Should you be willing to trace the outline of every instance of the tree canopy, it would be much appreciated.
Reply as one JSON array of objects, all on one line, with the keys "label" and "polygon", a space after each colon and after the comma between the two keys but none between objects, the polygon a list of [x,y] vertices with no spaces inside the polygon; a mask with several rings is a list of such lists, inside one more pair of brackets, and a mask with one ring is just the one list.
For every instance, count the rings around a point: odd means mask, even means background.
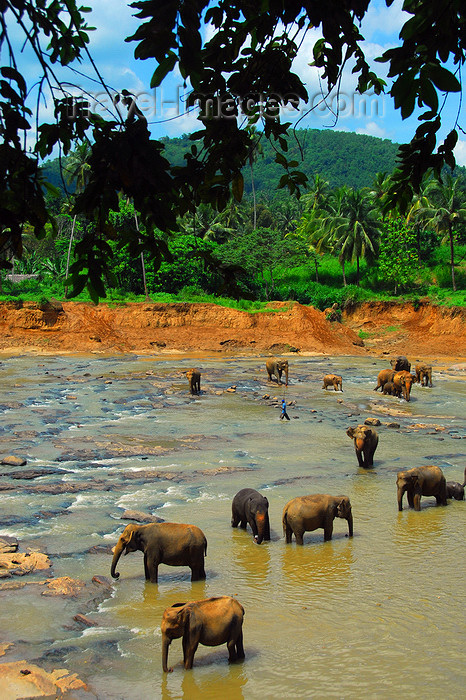
[{"label": "tree canopy", "polygon": [[[399,149],[397,170],[386,198],[387,205],[407,208],[427,169],[439,176],[444,165],[455,166],[453,151],[458,137],[455,123],[442,143],[438,143],[444,96],[461,90],[460,69],[465,60],[466,26],[463,0],[404,0],[403,8],[410,16],[401,30],[399,42],[375,60],[388,65],[388,84],[374,72],[366,56],[360,26],[371,0],[308,1],[254,0],[139,0],[132,5],[141,24],[127,41],[134,42],[136,58],[156,61],[150,87],[157,87],[171,71],[178,70],[191,91],[188,104],[199,104],[199,127],[181,165],[174,165],[165,157],[164,143],[152,137],[145,117],[126,89],[110,97],[127,111],[108,118],[90,111],[87,102],[73,100],[71,91],[56,74],[56,66],[75,64],[90,57],[89,26],[84,18],[88,9],[71,0],[55,0],[49,4],[38,0],[0,0],[0,46],[6,59],[0,79],[0,260],[7,249],[20,258],[23,227],[27,221],[39,238],[53,217],[47,206],[40,164],[58,146],[65,155],[85,140],[91,144],[85,185],[75,196],[75,211],[93,221],[74,267],[71,281],[76,290],[87,284],[97,298],[102,295],[109,246],[106,240],[111,226],[109,212],[118,210],[120,194],[132,200],[145,228],[144,246],[155,259],[160,258],[160,236],[155,233],[177,230],[177,218],[205,201],[222,210],[232,195],[240,201],[244,188],[242,171],[251,154],[251,125],[257,125],[274,147],[276,161],[285,169],[278,185],[299,196],[307,182],[297,160],[286,159],[288,125],[280,120],[280,108],[308,103],[309,95],[293,64],[303,39],[312,27],[321,33],[308,60],[319,69],[325,90],[338,89],[344,68],[351,65],[359,91],[388,92],[404,119],[420,109],[419,124],[410,142]],[[21,70],[21,42],[11,37],[10,27],[20,30],[37,63],[39,97],[47,84],[53,101],[53,122],[34,125],[35,115],[26,102],[31,89]],[[32,149],[24,134],[36,132]],[[108,89],[95,65],[97,79]]]}]

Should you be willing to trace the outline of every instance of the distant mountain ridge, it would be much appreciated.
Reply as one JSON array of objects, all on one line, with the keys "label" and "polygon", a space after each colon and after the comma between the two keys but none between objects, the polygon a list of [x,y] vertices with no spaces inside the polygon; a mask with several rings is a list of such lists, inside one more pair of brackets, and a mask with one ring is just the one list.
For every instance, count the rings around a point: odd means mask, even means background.
[{"label": "distant mountain ridge", "polygon": [[[378,172],[391,173],[396,166],[396,156],[399,144],[373,136],[333,130],[302,129],[289,132],[287,159],[298,161],[297,169],[305,173],[311,182],[316,174],[322,176],[333,187],[347,185],[357,189],[372,185]],[[288,190],[277,190],[278,183],[284,172],[283,167],[275,162],[275,152],[268,140],[262,137],[253,170],[256,193],[266,192],[270,195],[276,193],[286,197]],[[184,155],[191,147],[193,143],[186,134],[177,138],[164,137],[160,139],[165,145],[165,156],[172,164],[183,165]],[[45,177],[54,185],[63,190],[59,159],[44,163]],[[251,175],[249,165],[243,171],[246,195],[251,193]],[[67,185],[69,190],[73,191],[75,187]],[[62,163],[66,163],[66,159],[62,159]]]}]

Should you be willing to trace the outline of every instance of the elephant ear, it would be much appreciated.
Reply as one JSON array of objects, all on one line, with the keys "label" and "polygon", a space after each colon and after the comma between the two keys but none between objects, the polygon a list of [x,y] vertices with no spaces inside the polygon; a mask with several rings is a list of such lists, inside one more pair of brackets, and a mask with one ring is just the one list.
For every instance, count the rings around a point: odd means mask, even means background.
[{"label": "elephant ear", "polygon": [[134,536],[136,527],[134,524],[131,524],[127,525],[122,535],[124,546],[128,546]]},{"label": "elephant ear", "polygon": [[355,429],[351,427],[349,427],[346,432],[347,435],[351,438],[355,437],[354,436],[354,433]]}]

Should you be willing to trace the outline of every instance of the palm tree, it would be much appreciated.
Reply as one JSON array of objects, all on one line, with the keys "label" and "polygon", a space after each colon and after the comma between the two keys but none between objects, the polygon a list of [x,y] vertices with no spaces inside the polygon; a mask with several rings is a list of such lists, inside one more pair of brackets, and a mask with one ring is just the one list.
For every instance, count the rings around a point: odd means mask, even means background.
[{"label": "palm tree", "polygon": [[[76,187],[76,193],[82,192],[87,184],[87,180],[90,174],[90,169],[89,160],[91,152],[91,147],[88,141],[78,145],[76,149],[68,158],[65,170],[67,174],[68,183],[75,181]],[[69,266],[72,247],[76,222],[76,213],[73,218],[67,257],[65,279],[68,279],[69,270]],[[65,297],[67,296],[67,286],[64,287]]]},{"label": "palm tree", "polygon": [[456,291],[456,286],[454,264],[454,242],[455,230],[457,226],[466,223],[466,207],[465,194],[458,188],[459,180],[448,176],[443,184],[436,180],[431,180],[424,191],[429,205],[419,208],[418,215],[424,222],[425,228],[432,227],[442,238],[442,242],[449,241],[450,251],[450,261],[452,284],[453,291]]},{"label": "palm tree", "polygon": [[315,210],[313,224],[314,232],[311,238],[316,244],[316,251],[329,250],[338,254],[338,258],[342,267],[343,283],[346,287],[345,265],[346,261],[356,260],[357,270],[356,283],[359,287],[360,277],[360,259],[365,258],[371,261],[377,256],[379,247],[381,221],[367,189],[357,190],[344,186],[336,190],[326,204],[327,211]]},{"label": "palm tree", "polygon": [[253,166],[259,155],[262,154],[262,148],[260,142],[262,135],[258,133],[253,125],[249,125],[246,130],[249,136],[248,159],[251,176],[251,183],[253,199],[253,230],[255,230],[257,226],[257,210],[255,186]]}]

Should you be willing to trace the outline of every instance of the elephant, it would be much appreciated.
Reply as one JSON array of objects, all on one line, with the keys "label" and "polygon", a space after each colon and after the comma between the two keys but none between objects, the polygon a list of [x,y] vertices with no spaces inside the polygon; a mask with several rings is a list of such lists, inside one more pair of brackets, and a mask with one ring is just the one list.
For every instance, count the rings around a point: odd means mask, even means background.
[{"label": "elephant", "polygon": [[111,568],[111,574],[112,578],[118,578],[120,574],[116,571],[116,567],[123,550],[125,555],[134,551],[139,550],[144,552],[144,561],[145,579],[153,583],[158,583],[158,567],[160,563],[172,566],[189,566],[191,570],[191,581],[202,580],[206,578],[204,566],[204,558],[207,552],[207,540],[201,529],[194,525],[164,522],[140,525],[130,524],[126,526],[114,550]]},{"label": "elephant", "polygon": [[320,528],[324,528],[324,541],[332,540],[334,517],[345,518],[348,523],[349,536],[353,537],[353,521],[350,501],[347,496],[333,496],[326,494],[316,494],[294,498],[285,505],[282,518],[283,530],[287,543],[291,543],[293,533],[295,536],[297,545],[303,545],[303,535],[305,531],[312,531]]},{"label": "elephant", "polygon": [[464,479],[462,485],[458,482],[454,481],[446,481],[446,497],[451,499],[452,498],[456,500],[465,500],[466,472],[466,468],[465,466],[464,475]]},{"label": "elephant", "polygon": [[408,360],[405,356],[399,356],[390,360],[390,363],[394,371],[398,372],[403,370],[409,372],[411,368],[411,365]]},{"label": "elephant", "polygon": [[354,440],[354,445],[359,466],[363,468],[373,468],[373,457],[378,444],[378,435],[374,428],[361,424],[355,428],[349,427],[346,432],[348,436]]},{"label": "elephant", "polygon": [[416,378],[411,375],[409,371],[399,371],[394,374],[393,379],[394,388],[396,396],[405,398],[406,401],[410,402],[410,394],[412,386]]},{"label": "elephant", "polygon": [[263,496],[257,491],[251,488],[244,488],[235,495],[232,504],[232,518],[231,523],[232,527],[237,527],[239,523],[241,528],[246,529],[248,522],[252,530],[254,536],[254,540],[257,544],[261,544],[263,540],[270,540],[270,528],[268,511],[269,505],[267,498]]},{"label": "elephant", "polygon": [[187,370],[186,374],[189,384],[190,392],[192,395],[196,394],[200,394],[200,383],[201,373],[196,368],[192,368]]},{"label": "elephant", "polygon": [[447,505],[446,485],[446,481],[442,471],[438,466],[428,465],[429,466],[417,467],[404,471],[397,472],[397,490],[398,510],[402,512],[402,505],[403,493],[407,493],[409,507],[414,508],[415,511],[420,511],[421,496],[435,496],[438,505]]},{"label": "elephant", "polygon": [[389,381],[384,384],[382,393],[384,394],[382,395],[396,395],[396,391],[393,382]]},{"label": "elephant", "polygon": [[416,364],[415,369],[416,377],[421,386],[428,386],[432,387],[432,366],[425,364]]},{"label": "elephant", "polygon": [[235,598],[228,596],[221,596],[195,601],[191,601],[184,603],[176,603],[164,611],[161,624],[162,638],[162,667],[164,672],[171,672],[174,668],[168,668],[168,651],[172,640],[182,637],[184,664],[184,669],[191,669],[193,665],[193,659],[199,643],[208,646],[216,646],[226,643],[229,653],[229,662],[244,658],[243,637],[242,629],[244,614],[244,608]]},{"label": "elephant", "polygon": [[268,375],[269,381],[272,381],[272,374],[277,378],[277,383],[281,385],[281,378],[283,371],[285,374],[285,385],[288,386],[288,360],[284,359],[270,358],[266,361],[266,368]]},{"label": "elephant", "polygon": [[380,387],[382,390],[387,382],[392,382],[395,372],[393,369],[384,369],[379,372],[377,379],[377,384],[373,391],[377,391]]},{"label": "elephant", "polygon": [[322,389],[326,390],[328,386],[333,386],[335,391],[339,390],[342,391],[342,377],[338,375],[334,374],[328,374],[324,376]]}]

